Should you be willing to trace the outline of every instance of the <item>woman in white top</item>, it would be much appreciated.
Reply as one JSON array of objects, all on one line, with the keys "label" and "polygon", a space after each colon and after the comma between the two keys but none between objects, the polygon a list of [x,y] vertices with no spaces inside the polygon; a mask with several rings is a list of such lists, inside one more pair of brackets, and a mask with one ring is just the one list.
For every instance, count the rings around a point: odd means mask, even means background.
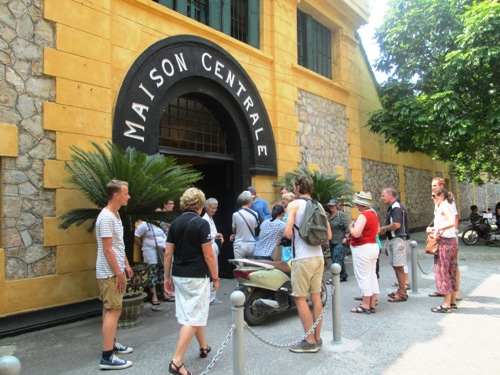
[{"label": "woman in white top", "polygon": [[[136,227],[134,241],[142,250],[144,262],[152,266],[149,271],[148,283],[150,287],[151,295],[151,304],[156,306],[161,304],[160,303],[157,295],[156,286],[158,284],[162,285],[164,280],[163,275],[164,275],[163,268],[161,261],[158,257],[158,253],[157,248],[164,252],[166,245],[166,236],[163,230],[157,225],[143,221]],[[168,296],[164,292],[165,300]]]},{"label": "woman in white top", "polygon": [[448,191],[442,187],[432,189],[432,198],[436,206],[434,217],[434,227],[427,228],[427,233],[434,232],[438,241],[438,250],[434,257],[434,262],[435,280],[438,293],[444,295],[444,301],[442,305],[431,309],[432,312],[439,313],[450,313],[452,308],[456,308],[456,297],[458,289],[458,285],[456,276],[458,252],[458,245],[456,240],[455,225],[455,219],[451,209],[450,203],[448,200]]}]

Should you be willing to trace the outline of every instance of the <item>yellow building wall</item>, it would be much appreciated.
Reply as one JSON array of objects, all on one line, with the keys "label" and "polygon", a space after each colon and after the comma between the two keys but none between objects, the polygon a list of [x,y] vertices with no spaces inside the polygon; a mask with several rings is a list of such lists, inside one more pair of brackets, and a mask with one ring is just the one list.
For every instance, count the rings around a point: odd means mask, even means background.
[{"label": "yellow building wall", "polygon": [[[444,166],[433,163],[427,158],[396,154],[394,148],[385,144],[382,138],[371,133],[364,127],[369,111],[379,106],[373,83],[354,36],[355,30],[368,20],[368,0],[315,0],[305,1],[289,0],[261,1],[260,49],[257,49],[149,0],[44,0],[44,17],[56,25],[56,46],[44,48],[44,73],[56,79],[56,102],[45,103],[43,110],[43,127],[56,133],[56,160],[46,160],[44,166],[44,189],[56,189],[56,217],[44,218],[45,246],[54,246],[57,252],[57,273],[52,276],[16,281],[5,281],[5,264],[3,249],[0,249],[0,297],[2,301],[0,316],[77,302],[94,298],[98,295],[95,279],[96,245],[94,235],[88,233],[85,225],[64,230],[58,228],[58,216],[73,207],[88,207],[90,203],[65,181],[64,162],[70,159],[70,146],[75,145],[84,149],[91,149],[90,140],[102,144],[111,139],[113,107],[125,74],[134,61],[147,47],[161,39],[178,34],[194,34],[209,39],[229,52],[243,66],[259,90],[270,118],[276,142],[278,177],[256,176],[252,180],[260,196],[272,204],[280,192],[273,184],[287,172],[296,169],[301,157],[297,143],[298,122],[296,107],[299,88],[345,106],[349,124],[350,165],[353,182],[360,188],[362,182],[361,159],[365,158],[421,168],[431,166],[437,170]],[[334,31],[333,42],[335,46],[334,66],[335,76],[332,81],[297,64],[296,17],[297,7],[311,15]],[[16,141],[0,144],[0,155],[17,156],[17,130],[0,123],[0,131]]]}]

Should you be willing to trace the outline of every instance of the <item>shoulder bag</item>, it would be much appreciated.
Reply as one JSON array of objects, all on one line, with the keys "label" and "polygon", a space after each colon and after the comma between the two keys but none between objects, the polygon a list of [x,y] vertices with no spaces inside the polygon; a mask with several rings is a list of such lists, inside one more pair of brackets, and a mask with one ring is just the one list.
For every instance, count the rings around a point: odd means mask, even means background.
[{"label": "shoulder bag", "polygon": [[158,264],[162,266],[160,267],[164,267],[164,263],[165,249],[160,247],[159,246],[157,242],[156,236],[153,228],[151,224],[150,223],[146,223],[153,234],[153,236],[155,241],[157,256],[158,260]]}]

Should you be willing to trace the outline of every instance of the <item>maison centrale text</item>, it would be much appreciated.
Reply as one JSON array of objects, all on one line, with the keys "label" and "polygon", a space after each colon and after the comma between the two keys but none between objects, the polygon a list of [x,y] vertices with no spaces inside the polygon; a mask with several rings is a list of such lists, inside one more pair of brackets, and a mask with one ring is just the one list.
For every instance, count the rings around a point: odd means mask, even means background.
[{"label": "maison centrale text", "polygon": [[[137,86],[141,91],[146,94],[145,101],[141,102],[137,101],[132,102],[131,107],[136,114],[142,119],[142,123],[126,120],[127,130],[123,133],[125,137],[132,138],[144,142],[145,127],[147,120],[148,113],[151,107],[155,105],[155,101],[160,100],[159,94],[155,95],[153,92],[162,92],[162,86],[167,85],[167,80],[174,77],[179,74],[184,76],[189,75],[190,70],[199,74],[201,69],[204,76],[208,76],[213,79],[219,82],[236,97],[240,105],[244,110],[250,121],[253,126],[253,135],[257,143],[257,156],[267,156],[267,144],[259,144],[259,137],[263,137],[264,128],[259,125],[260,114],[248,89],[239,77],[229,68],[225,62],[213,57],[209,52],[205,52],[198,56],[200,60],[192,59],[186,60],[183,52],[173,53],[173,57],[162,59],[160,64],[150,69],[143,77],[147,77]],[[267,140],[261,139],[261,143]]]}]

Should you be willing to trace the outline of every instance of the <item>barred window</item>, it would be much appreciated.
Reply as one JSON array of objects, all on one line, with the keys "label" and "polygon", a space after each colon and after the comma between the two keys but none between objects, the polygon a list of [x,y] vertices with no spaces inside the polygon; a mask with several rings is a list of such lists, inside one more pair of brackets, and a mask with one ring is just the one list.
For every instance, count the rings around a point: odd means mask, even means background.
[{"label": "barred window", "polygon": [[227,137],[226,133],[221,126],[220,121],[202,99],[185,96],[180,96],[168,105],[161,120],[159,142],[160,146],[165,150],[171,149],[186,150],[194,152],[208,154],[206,153],[227,155]]},{"label": "barred window", "polygon": [[257,48],[260,47],[259,33],[260,21],[260,0],[153,0],[165,6],[222,32],[234,38]]}]

